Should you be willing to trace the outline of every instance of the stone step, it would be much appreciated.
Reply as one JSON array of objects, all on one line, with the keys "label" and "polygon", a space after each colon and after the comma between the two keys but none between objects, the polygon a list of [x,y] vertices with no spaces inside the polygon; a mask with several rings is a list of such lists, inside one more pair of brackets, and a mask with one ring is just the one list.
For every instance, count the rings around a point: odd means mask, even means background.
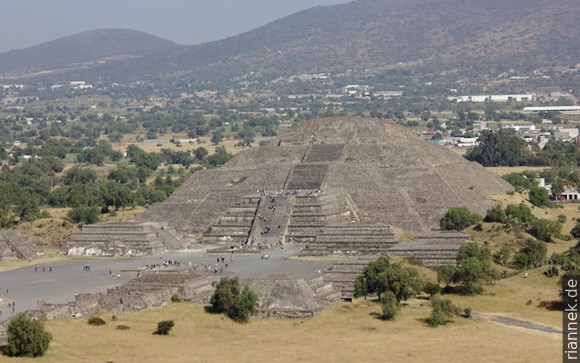
[{"label": "stone step", "polygon": [[333,287],[332,283],[323,281],[316,284],[310,286],[314,292],[316,295],[327,292],[332,290]]}]

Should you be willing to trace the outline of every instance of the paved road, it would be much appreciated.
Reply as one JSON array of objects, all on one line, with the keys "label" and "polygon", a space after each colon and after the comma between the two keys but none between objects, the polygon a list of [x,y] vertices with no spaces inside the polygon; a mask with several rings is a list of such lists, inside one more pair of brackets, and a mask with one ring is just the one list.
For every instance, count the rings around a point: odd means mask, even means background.
[{"label": "paved road", "polygon": [[562,335],[564,332],[553,328],[537,324],[527,322],[511,318],[504,316],[481,314],[479,315],[491,321],[510,326],[517,327],[529,330],[537,331],[551,334],[555,334]]},{"label": "paved road", "polygon": [[[0,321],[12,315],[12,309],[6,305],[15,301],[15,313],[37,308],[37,300],[43,300],[50,303],[64,303],[74,300],[75,293],[89,293],[104,292],[129,280],[129,278],[113,277],[109,272],[116,276],[121,270],[145,269],[146,265],[161,263],[165,260],[176,260],[181,262],[181,269],[189,269],[189,264],[215,266],[216,260],[220,255],[207,254],[205,248],[199,250],[179,251],[165,254],[161,256],[151,256],[139,258],[72,258],[49,264],[41,264],[8,271],[0,272],[0,308],[3,312]],[[228,268],[221,264],[224,275],[236,275],[242,277],[257,277],[278,274],[284,274],[296,277],[316,276],[318,270],[323,270],[331,265],[327,262],[306,261],[287,258],[299,254],[299,247],[287,247],[268,252],[270,259],[261,259],[260,255],[234,255],[234,260],[230,262],[231,254],[222,255],[228,264]],[[86,265],[90,266],[90,271],[83,270]]]}]

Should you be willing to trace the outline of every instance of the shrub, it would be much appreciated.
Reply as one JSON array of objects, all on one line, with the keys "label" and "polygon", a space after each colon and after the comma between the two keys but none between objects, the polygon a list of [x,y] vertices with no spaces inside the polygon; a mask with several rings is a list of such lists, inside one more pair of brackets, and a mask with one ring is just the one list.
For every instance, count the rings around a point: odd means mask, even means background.
[{"label": "shrub", "polygon": [[561,232],[562,226],[559,222],[545,219],[538,219],[534,221],[528,230],[529,233],[538,239],[545,242],[552,242],[554,238],[559,236]]},{"label": "shrub", "polygon": [[129,330],[130,328],[129,326],[125,325],[119,325],[115,328],[118,330]]},{"label": "shrub", "polygon": [[577,220],[576,224],[573,228],[570,233],[574,238],[580,238],[580,221]]},{"label": "shrub", "polygon": [[115,315],[112,315],[111,320],[113,321],[117,321],[118,319],[119,318]]},{"label": "shrub", "polygon": [[182,301],[182,300],[179,294],[176,293],[171,296],[171,301],[177,303]]},{"label": "shrub", "polygon": [[432,308],[433,307],[431,315],[427,320],[428,324],[433,327],[446,324],[451,321],[452,317],[460,314],[460,309],[453,304],[450,299],[444,299],[437,297],[431,299]]},{"label": "shrub", "polygon": [[472,212],[468,209],[463,207],[451,207],[443,217],[440,222],[440,227],[444,230],[462,230],[466,228],[471,225],[474,225],[478,223],[482,220],[481,216],[477,214]]},{"label": "shrub", "polygon": [[487,209],[486,215],[484,219],[485,222],[492,222],[505,223],[506,219],[506,214],[505,212],[500,205],[497,205],[492,208],[488,210]]},{"label": "shrub", "polygon": [[472,309],[468,307],[467,307],[463,309],[463,316],[468,319],[472,317]]},{"label": "shrub", "polygon": [[390,291],[386,291],[383,295],[380,300],[382,308],[382,318],[386,320],[390,320],[394,319],[398,312],[400,308],[400,304],[396,297],[394,293]]},{"label": "shrub", "polygon": [[536,218],[529,207],[523,203],[516,205],[512,204],[508,205],[505,210],[506,216],[506,223],[514,225],[518,225],[526,228],[531,225],[532,225]]},{"label": "shrub", "polygon": [[160,321],[156,330],[153,334],[160,335],[168,335],[170,331],[173,327],[174,325],[174,321],[172,320],[168,320],[166,321]]},{"label": "shrub", "polygon": [[239,285],[239,279],[235,278],[223,277],[216,286],[216,290],[212,296],[210,302],[212,306],[212,310],[216,313],[224,313],[233,320],[240,322],[247,322],[251,316],[255,313],[258,301],[257,295],[246,285],[242,291]]},{"label": "shrub", "polygon": [[557,267],[553,266],[550,266],[544,273],[544,275],[549,278],[556,277],[559,275],[559,270]]},{"label": "shrub", "polygon": [[7,330],[7,336],[8,344],[5,351],[8,356],[33,357],[39,357],[44,355],[47,350],[52,338],[51,334],[45,331],[43,326],[39,321],[30,319],[24,314],[18,314],[15,318],[10,321]]},{"label": "shrub", "polygon": [[92,317],[88,319],[88,324],[90,325],[97,326],[104,325],[106,324],[105,320],[99,317]]},{"label": "shrub", "polygon": [[566,215],[560,214],[557,218],[558,222],[562,224],[566,223],[567,219]]},{"label": "shrub", "polygon": [[550,197],[548,192],[545,188],[539,187],[535,187],[531,188],[529,193],[530,201],[534,206],[540,207],[542,208],[551,206],[550,205]]},{"label": "shrub", "polygon": [[542,265],[542,261],[546,258],[547,251],[547,247],[544,242],[532,239],[528,239],[523,247],[515,254],[512,262],[514,266],[520,269],[525,269],[538,267]]}]

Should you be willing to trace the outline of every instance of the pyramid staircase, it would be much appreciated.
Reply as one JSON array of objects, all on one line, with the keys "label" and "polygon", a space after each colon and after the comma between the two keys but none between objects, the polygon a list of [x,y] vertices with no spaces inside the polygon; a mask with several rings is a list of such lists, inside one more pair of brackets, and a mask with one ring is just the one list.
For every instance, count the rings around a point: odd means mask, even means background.
[{"label": "pyramid staircase", "polygon": [[233,245],[240,245],[245,244],[248,240],[257,215],[258,210],[262,202],[263,198],[259,195],[243,196],[236,205],[229,208],[226,214],[220,217],[217,223],[213,225],[206,231],[202,234],[202,243],[214,244],[215,243],[229,243]]}]

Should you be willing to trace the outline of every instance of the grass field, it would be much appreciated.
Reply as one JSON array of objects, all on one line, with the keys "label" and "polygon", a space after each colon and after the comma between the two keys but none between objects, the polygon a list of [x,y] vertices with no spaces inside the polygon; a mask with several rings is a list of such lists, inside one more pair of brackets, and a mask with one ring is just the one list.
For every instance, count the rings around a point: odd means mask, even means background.
[{"label": "grass field", "polygon": [[[54,337],[47,355],[34,362],[180,362],[334,362],[432,362],[553,362],[559,358],[562,342],[558,336],[499,325],[478,318],[471,320],[457,318],[456,322],[439,328],[429,328],[424,321],[429,314],[429,309],[404,308],[394,322],[378,320],[379,306],[370,302],[360,301],[353,303],[336,303],[311,320],[268,320],[252,319],[248,325],[237,324],[224,317],[205,313],[203,307],[182,303],[141,313],[117,314],[118,321],[110,320],[111,314],[101,314],[108,324],[99,327],[89,326],[86,318],[52,321],[44,325]],[[162,320],[175,320],[175,327],[168,336],[152,335],[157,323]],[[27,359],[0,357],[0,361],[13,362],[31,362]],[[116,325],[129,325],[130,330],[117,330]]]},{"label": "grass field", "polygon": [[498,176],[502,176],[511,173],[520,173],[525,171],[529,171],[540,172],[547,169],[550,169],[550,167],[537,167],[523,166],[519,166],[517,167],[486,167],[486,170]]},{"label": "grass field", "polygon": [[[143,137],[143,135],[135,134],[127,134],[121,142],[112,144],[113,149],[120,151],[121,150],[126,150],[128,146],[133,144],[147,152],[155,152],[159,153],[162,149],[171,149],[177,151],[189,151],[194,150],[200,147],[207,149],[210,155],[214,153],[216,146],[224,146],[229,153],[236,154],[248,148],[237,147],[236,145],[239,140],[224,138],[219,145],[214,145],[210,140],[212,138],[207,136],[198,138],[198,142],[187,143],[183,143],[178,146],[173,143],[161,143],[159,146],[157,142],[136,141],[138,137]],[[172,134],[163,136],[164,139],[169,139],[173,137],[180,139],[188,139],[187,135],[183,134]],[[251,147],[257,147],[257,143],[253,143]]]}]

